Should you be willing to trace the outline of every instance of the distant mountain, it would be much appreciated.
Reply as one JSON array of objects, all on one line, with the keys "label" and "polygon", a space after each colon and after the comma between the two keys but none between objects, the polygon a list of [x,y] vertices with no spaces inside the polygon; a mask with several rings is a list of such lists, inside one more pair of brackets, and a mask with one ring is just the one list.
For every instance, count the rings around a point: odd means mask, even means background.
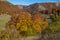
[{"label": "distant mountain", "polygon": [[18,7],[12,4],[7,1],[0,1],[0,14],[6,13],[12,15],[18,14],[22,12],[23,10],[18,8]]},{"label": "distant mountain", "polygon": [[48,10],[56,8],[60,8],[60,2],[48,2],[44,3],[38,3],[32,4],[28,6],[22,7],[23,6],[18,6],[20,9],[21,7],[24,8],[24,10],[29,12],[38,11]]},{"label": "distant mountain", "polygon": [[0,14],[5,13],[9,14],[13,16],[13,15],[16,16],[16,14],[24,13],[25,12],[34,13],[35,11],[39,13],[39,12],[42,13],[40,11],[46,12],[46,14],[49,12],[44,10],[49,10],[50,11],[52,9],[57,9],[57,7],[60,11],[60,2],[56,2],[52,3],[50,2],[46,3],[48,2],[44,3],[38,3],[32,4],[28,6],[24,5],[14,5],[7,1],[2,1],[0,0]]},{"label": "distant mountain", "polygon": [[23,9],[28,6],[25,5],[14,5],[16,6],[20,9]]}]

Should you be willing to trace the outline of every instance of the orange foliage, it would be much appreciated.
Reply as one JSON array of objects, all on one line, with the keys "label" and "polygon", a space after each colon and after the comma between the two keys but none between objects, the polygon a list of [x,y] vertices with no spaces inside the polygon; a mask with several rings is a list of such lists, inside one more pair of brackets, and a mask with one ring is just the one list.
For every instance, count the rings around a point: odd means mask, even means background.
[{"label": "orange foliage", "polygon": [[[30,13],[26,12],[23,13],[18,15],[16,19],[13,18],[11,21],[14,19],[15,21],[14,20],[12,24],[15,25],[16,29],[17,29],[21,32],[24,31],[22,32],[27,32],[26,35],[28,32],[32,34],[34,33],[32,32],[37,32],[35,33],[40,32],[48,25],[47,22],[43,21],[43,18],[39,12],[35,12],[32,16]],[[30,31],[30,29],[31,29],[31,30]],[[29,34],[29,35],[30,35],[31,34]]]},{"label": "orange foliage", "polygon": [[42,31],[45,27],[46,29],[46,26],[49,24],[47,22],[43,21],[43,18],[39,12],[35,12],[33,15],[33,25],[34,29],[38,32]]}]

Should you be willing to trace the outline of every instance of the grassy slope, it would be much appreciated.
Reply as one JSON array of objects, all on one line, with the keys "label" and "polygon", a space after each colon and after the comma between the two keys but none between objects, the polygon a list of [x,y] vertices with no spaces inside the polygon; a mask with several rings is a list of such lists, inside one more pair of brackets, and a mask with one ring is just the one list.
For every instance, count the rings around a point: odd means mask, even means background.
[{"label": "grassy slope", "polygon": [[0,30],[4,30],[6,24],[10,19],[12,17],[6,14],[2,14],[1,16],[0,14]]}]

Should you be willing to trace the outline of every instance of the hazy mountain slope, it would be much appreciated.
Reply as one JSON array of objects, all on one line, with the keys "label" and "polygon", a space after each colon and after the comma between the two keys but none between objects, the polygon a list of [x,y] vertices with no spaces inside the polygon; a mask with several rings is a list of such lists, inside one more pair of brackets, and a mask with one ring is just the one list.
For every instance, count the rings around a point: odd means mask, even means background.
[{"label": "hazy mountain slope", "polygon": [[[47,2],[45,3],[38,3],[32,4],[28,6],[24,7],[24,11],[33,12],[34,11],[38,11],[49,10],[56,8],[60,8],[60,2]],[[18,6],[18,5],[17,4],[17,6]],[[20,7],[19,6],[19,8],[20,8]]]},{"label": "hazy mountain slope", "polygon": [[6,1],[0,1],[0,14],[3,13],[7,13],[11,15],[16,14],[18,14],[22,12],[23,10],[20,9],[16,6]]},{"label": "hazy mountain slope", "polygon": [[[26,8],[26,10],[29,10],[29,11],[32,10],[32,11],[35,11],[36,10],[36,11],[41,11],[41,10],[49,10],[53,8],[57,8],[57,7],[60,7],[60,3],[36,3],[36,4],[32,4],[32,5],[30,5]],[[29,10],[29,9],[31,9]]]}]

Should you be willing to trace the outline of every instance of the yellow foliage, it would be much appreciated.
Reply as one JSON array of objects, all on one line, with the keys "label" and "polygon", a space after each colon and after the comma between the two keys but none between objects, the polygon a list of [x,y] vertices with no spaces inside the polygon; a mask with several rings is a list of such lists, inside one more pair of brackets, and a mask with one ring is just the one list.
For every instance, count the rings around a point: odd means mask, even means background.
[{"label": "yellow foliage", "polygon": [[32,18],[32,15],[28,13],[22,13],[24,14],[20,14],[17,18],[17,20],[16,24],[15,24],[17,29],[21,31],[19,32],[27,32],[29,35],[29,33],[34,34],[36,32],[40,32],[48,25],[47,22],[44,22],[38,13],[37,15],[35,14]]},{"label": "yellow foliage", "polygon": [[22,31],[27,31],[27,26],[21,26],[20,29]]},{"label": "yellow foliage", "polygon": [[37,31],[35,32],[37,32],[41,31],[41,27],[38,25],[36,25],[32,27]]},{"label": "yellow foliage", "polygon": [[18,29],[20,27],[20,23],[17,23],[16,26]]}]

